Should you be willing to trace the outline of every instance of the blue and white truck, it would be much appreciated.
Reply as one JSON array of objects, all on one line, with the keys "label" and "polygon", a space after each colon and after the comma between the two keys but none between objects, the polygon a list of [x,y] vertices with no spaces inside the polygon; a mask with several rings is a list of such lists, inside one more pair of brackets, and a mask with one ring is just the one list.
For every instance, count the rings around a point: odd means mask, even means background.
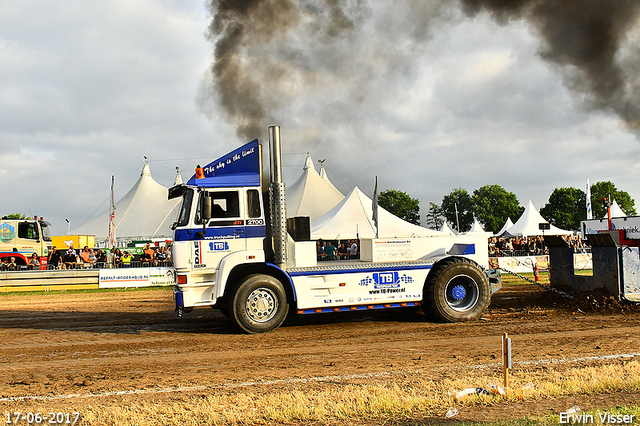
[{"label": "blue and white truck", "polygon": [[488,270],[487,235],[448,236],[440,234],[422,237],[360,239],[361,259],[316,262],[316,241],[293,241],[287,230],[285,187],[282,179],[280,129],[277,125],[269,129],[269,177],[262,177],[262,147],[256,139],[203,167],[204,175],[200,172],[187,182],[170,188],[169,198],[182,197],[181,208],[175,223],[172,250],[176,279],[174,291],[176,308],[179,317],[196,307],[207,306],[219,309],[241,329],[249,333],[267,332],[278,328],[288,316],[388,308],[422,308],[426,314],[436,320],[449,322],[477,320],[489,305],[491,295],[501,287],[499,275]]}]

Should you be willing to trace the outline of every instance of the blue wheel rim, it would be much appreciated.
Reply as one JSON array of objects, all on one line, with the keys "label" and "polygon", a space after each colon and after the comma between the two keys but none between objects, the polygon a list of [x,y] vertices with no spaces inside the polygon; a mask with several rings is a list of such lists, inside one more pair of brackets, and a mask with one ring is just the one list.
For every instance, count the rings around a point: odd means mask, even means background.
[{"label": "blue wheel rim", "polygon": [[477,303],[479,299],[479,287],[476,281],[470,276],[464,274],[460,274],[451,278],[447,283],[445,289],[445,298],[448,306],[455,311],[460,312],[465,312],[471,310]]}]

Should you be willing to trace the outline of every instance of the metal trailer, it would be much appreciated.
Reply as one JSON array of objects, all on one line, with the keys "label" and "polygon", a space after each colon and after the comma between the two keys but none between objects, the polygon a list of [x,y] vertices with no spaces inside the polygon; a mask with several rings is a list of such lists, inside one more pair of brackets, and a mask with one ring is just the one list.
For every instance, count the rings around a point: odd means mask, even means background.
[{"label": "metal trailer", "polygon": [[[593,271],[593,275],[576,275],[574,270],[573,251],[561,237],[553,236],[545,236],[545,243],[549,249],[549,267],[550,285],[554,288],[569,287],[578,292],[585,292],[602,288],[619,300],[625,300],[633,302],[640,302],[640,239],[629,238],[628,232],[623,229],[611,230],[599,229],[594,232],[584,234],[587,244],[591,246]],[[583,229],[594,229],[592,225],[583,223]],[[584,221],[596,223],[601,221]]]}]

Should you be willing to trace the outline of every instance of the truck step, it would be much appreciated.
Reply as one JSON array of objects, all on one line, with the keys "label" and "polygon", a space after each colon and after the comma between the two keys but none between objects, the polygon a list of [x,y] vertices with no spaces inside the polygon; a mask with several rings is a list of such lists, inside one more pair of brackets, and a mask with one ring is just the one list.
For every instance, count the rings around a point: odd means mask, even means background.
[{"label": "truck step", "polygon": [[421,302],[395,302],[397,303],[374,304],[348,306],[334,307],[318,308],[302,309],[297,311],[297,314],[303,315],[304,314],[313,314],[322,313],[341,312],[356,311],[382,309],[406,307],[417,307],[421,306]]}]

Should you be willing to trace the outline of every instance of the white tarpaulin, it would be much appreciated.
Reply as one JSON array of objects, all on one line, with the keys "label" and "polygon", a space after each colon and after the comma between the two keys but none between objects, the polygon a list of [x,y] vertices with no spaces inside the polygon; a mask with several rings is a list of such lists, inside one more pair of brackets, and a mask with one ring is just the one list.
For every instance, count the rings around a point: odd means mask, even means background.
[{"label": "white tarpaulin", "polygon": [[476,218],[474,218],[474,222],[471,229],[465,234],[475,234],[492,235],[492,233],[484,230],[481,225]]},{"label": "white tarpaulin", "polygon": [[514,225],[511,219],[509,217],[503,226],[494,236],[498,236],[502,234],[502,233],[506,231]]},{"label": "white tarpaulin", "polygon": [[456,234],[449,226],[447,222],[445,220],[440,230],[440,232],[441,232],[447,235],[455,236]]},{"label": "white tarpaulin", "polygon": [[310,216],[310,224],[318,219],[343,199],[344,195],[338,191],[335,187],[329,180],[323,166],[321,169],[321,174],[318,174],[309,155],[308,155],[305,162],[302,175],[291,186],[286,188],[286,209],[287,217]]},{"label": "white tarpaulin", "polygon": [[[311,236],[313,240],[320,239],[328,239],[332,240],[341,239],[368,238],[375,238],[376,234],[372,218],[373,214],[372,200],[356,187],[339,203],[319,219],[311,224]],[[379,238],[406,237],[421,235],[442,235],[441,232],[414,225],[399,218],[379,206],[378,210],[379,232]]]},{"label": "white tarpaulin", "polygon": [[[137,182],[116,204],[115,218],[116,234],[118,240],[126,239],[167,238],[172,237],[171,225],[176,219],[180,199],[168,200],[168,189],[158,183],[152,178],[148,163],[146,163]],[[89,222],[71,231],[72,235],[95,235],[97,242],[105,241],[109,234],[110,213],[107,209],[103,214]],[[175,179],[179,179],[179,173]]]},{"label": "white tarpaulin", "polygon": [[[624,213],[615,200],[614,200],[611,206],[611,217],[626,217],[628,216]],[[607,214],[603,217],[608,220],[608,214]]]},{"label": "white tarpaulin", "polygon": [[523,214],[514,225],[500,235],[500,237],[523,237],[545,235],[570,235],[574,233],[571,231],[563,230],[552,225],[550,225],[550,229],[543,231],[539,229],[539,223],[548,223],[547,219],[544,219],[529,200],[528,204]]}]

